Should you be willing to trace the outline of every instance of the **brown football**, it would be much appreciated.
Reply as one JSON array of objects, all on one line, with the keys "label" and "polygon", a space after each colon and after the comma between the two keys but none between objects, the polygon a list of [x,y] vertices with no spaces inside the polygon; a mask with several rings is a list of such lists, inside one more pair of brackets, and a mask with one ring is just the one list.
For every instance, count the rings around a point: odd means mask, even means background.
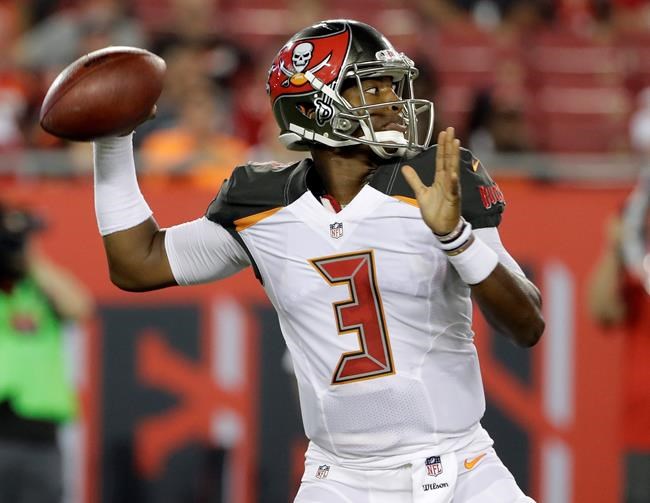
[{"label": "brown football", "polygon": [[162,90],[166,65],[163,59],[148,51],[139,48],[114,46],[95,51],[80,58],[64,69],[52,83],[44,99],[40,112],[40,123],[44,130],[58,137],[76,141],[89,141],[97,138],[126,134],[148,118]]}]

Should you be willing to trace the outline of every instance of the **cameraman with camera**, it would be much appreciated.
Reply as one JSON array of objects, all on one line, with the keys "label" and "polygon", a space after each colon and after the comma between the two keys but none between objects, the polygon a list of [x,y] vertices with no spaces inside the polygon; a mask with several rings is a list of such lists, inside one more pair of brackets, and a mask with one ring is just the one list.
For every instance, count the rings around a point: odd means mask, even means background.
[{"label": "cameraman with camera", "polygon": [[8,207],[0,203],[0,501],[20,503],[59,503],[62,492],[61,456],[57,444],[57,428],[62,423],[75,417],[77,404],[74,387],[66,378],[63,345],[64,324],[68,321],[79,321],[91,315],[93,303],[85,289],[66,272],[33,251],[30,242],[34,233],[43,228],[42,222],[29,212]]}]

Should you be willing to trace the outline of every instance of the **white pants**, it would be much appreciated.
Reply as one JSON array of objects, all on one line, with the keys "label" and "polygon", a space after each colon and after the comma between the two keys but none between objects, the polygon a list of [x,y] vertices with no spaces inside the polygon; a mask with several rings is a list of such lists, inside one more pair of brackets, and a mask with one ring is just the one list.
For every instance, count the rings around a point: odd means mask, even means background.
[{"label": "white pants", "polygon": [[505,467],[492,447],[477,451],[470,445],[467,449],[437,457],[424,454],[412,462],[395,469],[373,470],[362,470],[346,468],[311,460],[306,461],[301,486],[294,503],[536,503],[521,491],[509,470]]}]

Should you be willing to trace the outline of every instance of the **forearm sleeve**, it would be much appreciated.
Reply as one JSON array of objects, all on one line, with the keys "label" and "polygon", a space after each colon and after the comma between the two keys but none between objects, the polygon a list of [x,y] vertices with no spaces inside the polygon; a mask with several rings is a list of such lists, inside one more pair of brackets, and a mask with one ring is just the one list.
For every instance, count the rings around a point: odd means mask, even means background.
[{"label": "forearm sleeve", "polygon": [[93,143],[95,210],[98,227],[102,236],[134,227],[148,219],[153,214],[140,191],[136,176],[131,135],[123,137],[114,137],[98,140]]}]

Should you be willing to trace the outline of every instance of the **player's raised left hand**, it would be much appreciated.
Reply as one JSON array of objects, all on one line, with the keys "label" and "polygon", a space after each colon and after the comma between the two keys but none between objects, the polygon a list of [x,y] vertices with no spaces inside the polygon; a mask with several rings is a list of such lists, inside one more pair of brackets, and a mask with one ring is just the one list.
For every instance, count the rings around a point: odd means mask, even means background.
[{"label": "player's raised left hand", "polygon": [[438,235],[446,235],[455,229],[460,219],[461,201],[459,174],[460,166],[460,141],[454,137],[454,127],[448,127],[445,131],[441,131],[438,137],[434,183],[430,186],[426,186],[412,167],[407,165],[402,167],[402,173],[414,192],[425,223]]}]

